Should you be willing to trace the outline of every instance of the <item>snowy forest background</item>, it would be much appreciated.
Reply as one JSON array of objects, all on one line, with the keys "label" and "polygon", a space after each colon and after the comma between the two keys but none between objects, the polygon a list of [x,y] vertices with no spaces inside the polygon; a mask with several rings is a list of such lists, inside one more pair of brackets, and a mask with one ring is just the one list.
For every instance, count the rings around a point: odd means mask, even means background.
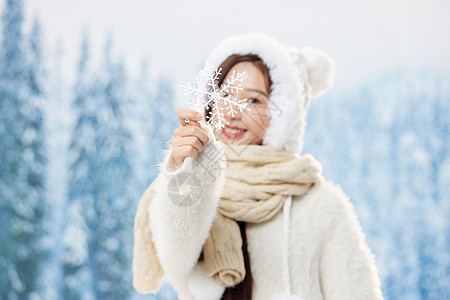
[{"label": "snowy forest background", "polygon": [[[170,78],[150,76],[148,63],[142,62],[141,72],[134,76],[128,72],[122,55],[116,53],[112,35],[105,40],[101,63],[94,63],[91,58],[91,42],[87,33],[80,42],[75,82],[68,82],[62,74],[61,66],[64,56],[62,49],[49,49],[43,43],[40,22],[36,18],[30,30],[24,28],[23,0],[7,0],[1,13],[0,72],[0,242],[0,299],[175,299],[175,294],[166,282],[157,295],[141,296],[133,291],[131,281],[131,261],[133,237],[133,220],[139,199],[146,187],[157,175],[157,164],[173,131],[177,126],[175,98],[176,88]],[[375,253],[386,299],[450,299],[450,195],[450,117],[450,70],[417,68],[405,69],[380,74],[345,92],[331,93],[312,103],[308,117],[308,126],[304,152],[314,154],[323,165],[325,177],[341,185],[354,203],[369,245]]]}]

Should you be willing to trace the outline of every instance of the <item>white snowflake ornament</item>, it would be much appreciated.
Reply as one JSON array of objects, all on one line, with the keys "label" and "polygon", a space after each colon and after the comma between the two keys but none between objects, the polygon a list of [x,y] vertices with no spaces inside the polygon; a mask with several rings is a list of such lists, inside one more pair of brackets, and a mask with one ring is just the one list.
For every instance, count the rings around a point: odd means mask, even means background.
[{"label": "white snowflake ornament", "polygon": [[[247,72],[232,72],[231,77],[224,81],[219,88],[218,82],[222,69],[217,69],[208,61],[201,72],[205,80],[197,78],[191,83],[180,86],[185,89],[185,95],[193,95],[194,97],[190,104],[191,108],[202,114],[207,109],[212,108],[210,114],[207,118],[206,123],[213,125],[216,129],[220,129],[229,124],[225,118],[225,113],[234,117],[238,111],[241,112],[244,110],[251,111],[247,104],[248,99],[238,99],[230,93],[237,94],[243,90],[242,85],[247,76]],[[190,120],[185,120],[187,124]]]}]

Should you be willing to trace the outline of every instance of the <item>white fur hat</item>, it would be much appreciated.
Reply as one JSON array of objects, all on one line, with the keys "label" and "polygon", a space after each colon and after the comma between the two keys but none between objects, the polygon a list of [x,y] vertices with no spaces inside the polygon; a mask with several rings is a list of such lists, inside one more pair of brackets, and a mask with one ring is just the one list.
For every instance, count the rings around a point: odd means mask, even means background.
[{"label": "white fur hat", "polygon": [[310,100],[323,94],[333,83],[335,71],[335,64],[327,54],[320,50],[308,47],[300,51],[295,48],[282,45],[264,33],[250,33],[226,38],[210,54],[208,61],[217,67],[232,54],[254,54],[259,56],[269,69],[272,85],[269,106],[269,115],[271,119],[263,140],[263,145],[268,145],[275,148],[297,153],[302,150],[304,134],[306,125],[306,113]]}]

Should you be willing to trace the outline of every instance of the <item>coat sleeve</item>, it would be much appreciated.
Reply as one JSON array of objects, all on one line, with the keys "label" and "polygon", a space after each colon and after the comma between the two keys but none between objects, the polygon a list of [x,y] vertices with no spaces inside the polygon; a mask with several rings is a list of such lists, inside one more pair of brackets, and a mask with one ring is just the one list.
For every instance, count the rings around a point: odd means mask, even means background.
[{"label": "coat sleeve", "polygon": [[162,267],[167,278],[182,299],[181,294],[188,294],[187,280],[197,262],[217,211],[222,186],[225,178],[226,158],[222,143],[216,140],[211,127],[207,126],[207,131],[210,141],[196,158],[187,157],[181,166],[177,168],[169,165],[171,149],[167,150],[163,161],[160,166],[160,173],[157,179],[154,198],[148,206],[149,226],[152,233],[152,238]]},{"label": "coat sleeve", "polygon": [[346,195],[338,188],[336,187],[335,199],[331,205],[330,213],[325,236],[323,243],[323,251],[320,264],[321,281],[322,291],[325,299],[341,300],[381,300],[383,297],[380,287],[380,282],[375,264],[374,256],[366,243],[364,235],[353,206]]}]

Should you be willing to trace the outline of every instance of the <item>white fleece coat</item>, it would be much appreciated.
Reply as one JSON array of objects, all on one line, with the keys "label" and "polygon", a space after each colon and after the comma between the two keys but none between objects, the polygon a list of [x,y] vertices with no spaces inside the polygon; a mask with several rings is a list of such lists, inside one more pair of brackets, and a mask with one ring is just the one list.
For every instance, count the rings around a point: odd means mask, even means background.
[{"label": "white fleece coat", "polygon": [[[294,197],[292,201],[289,246],[289,262],[292,293],[306,300],[330,299],[335,300],[357,300],[383,299],[373,256],[366,243],[354,209],[348,198],[339,187],[329,182],[325,182],[315,186],[302,198]],[[212,180],[202,178],[202,154],[195,159],[188,157],[180,167],[174,171],[169,171],[167,164],[171,153],[166,151],[166,156],[160,167],[160,173],[155,183],[156,192],[148,208],[149,224],[153,237],[153,241],[166,277],[182,300],[207,299],[219,299],[225,289],[218,285],[215,280],[206,276],[201,264],[197,263],[217,210],[221,187],[224,181],[224,172]],[[253,290],[253,299],[263,300],[270,299],[272,295],[284,292],[282,268],[283,222],[282,210],[275,218],[264,223],[246,225],[248,248],[254,285]],[[168,196],[168,191],[173,190],[172,183],[188,174],[195,174],[202,189],[199,199],[192,206],[186,207],[177,206]],[[208,131],[211,143],[204,148],[215,147],[220,150],[222,145],[211,136],[212,131]],[[184,193],[190,193],[187,188]]]}]

